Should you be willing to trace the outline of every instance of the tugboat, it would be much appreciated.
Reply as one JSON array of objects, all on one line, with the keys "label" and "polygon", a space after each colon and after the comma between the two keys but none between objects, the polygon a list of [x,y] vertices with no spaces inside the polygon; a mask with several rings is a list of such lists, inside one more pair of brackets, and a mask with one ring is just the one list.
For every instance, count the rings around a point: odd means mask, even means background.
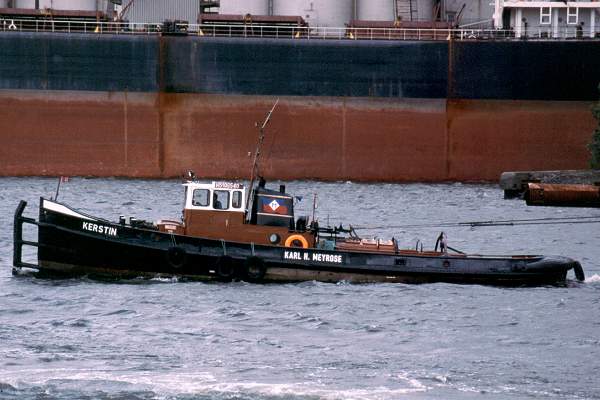
[{"label": "tugboat", "polygon": [[[321,227],[315,218],[295,217],[294,199],[281,184],[278,191],[267,188],[265,180],[257,176],[258,160],[265,127],[275,106],[262,124],[249,186],[234,182],[200,182],[191,171],[183,184],[185,201],[182,219],[166,219],[150,222],[121,217],[115,222],[88,215],[54,199],[40,198],[39,220],[22,216],[27,202],[21,201],[14,216],[14,247],[13,272],[17,273],[23,268],[32,268],[45,276],[79,276],[129,278],[163,276],[175,276],[186,279],[213,281],[292,282],[312,280],[328,282],[348,281],[353,283],[382,282],[422,283],[435,282],[468,283],[518,286],[564,284],[569,270],[573,269],[577,280],[584,280],[584,272],[579,262],[566,257],[533,255],[499,256],[468,255],[448,247],[442,234],[433,252],[420,249],[399,249],[396,239],[385,241],[361,239],[352,227]],[[22,262],[22,245],[38,246],[37,264]],[[38,225],[38,242],[22,240],[23,223]]]}]

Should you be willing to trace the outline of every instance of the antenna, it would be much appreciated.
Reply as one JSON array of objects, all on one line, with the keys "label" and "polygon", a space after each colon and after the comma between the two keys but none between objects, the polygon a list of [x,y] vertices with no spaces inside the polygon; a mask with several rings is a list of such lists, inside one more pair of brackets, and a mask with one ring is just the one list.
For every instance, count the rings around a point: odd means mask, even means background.
[{"label": "antenna", "polygon": [[68,182],[69,180],[68,176],[60,176],[58,179],[56,191],[55,198],[52,200],[57,201],[60,190],[61,182]]},{"label": "antenna", "polygon": [[246,201],[246,212],[248,213],[250,201],[251,194],[255,180],[258,175],[258,164],[261,151],[262,144],[264,140],[264,129],[270,120],[271,116],[279,102],[279,97],[275,102],[271,109],[267,114],[265,119],[259,129],[259,136],[256,151],[255,151],[253,163],[251,171],[251,177],[248,191]]},{"label": "antenna", "polygon": [[56,192],[55,196],[53,200],[56,201],[57,201],[60,189],[60,185],[62,180],[62,177],[59,177],[58,180],[57,185]]}]

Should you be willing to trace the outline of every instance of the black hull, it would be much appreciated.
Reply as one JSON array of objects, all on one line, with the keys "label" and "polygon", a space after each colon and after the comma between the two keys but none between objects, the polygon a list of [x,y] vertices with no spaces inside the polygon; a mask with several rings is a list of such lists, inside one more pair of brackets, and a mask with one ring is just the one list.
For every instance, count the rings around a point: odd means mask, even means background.
[{"label": "black hull", "polygon": [[321,96],[398,98],[593,101],[597,99],[598,73],[600,66],[600,48],[597,41],[580,40],[564,41],[490,41],[454,40],[450,41],[330,40],[323,39],[313,40],[244,38],[178,37],[138,35],[99,35],[38,32],[0,32],[0,47],[3,56],[0,60],[0,89],[110,91],[191,93],[274,96]]},{"label": "black hull", "polygon": [[[40,208],[38,227],[38,269],[41,276],[88,276],[102,278],[125,278],[167,276],[176,276],[184,279],[209,281],[292,282],[313,280],[327,282],[347,281],[352,283],[385,282],[419,283],[438,282],[487,284],[508,286],[564,284],[569,269],[581,270],[580,264],[570,258],[537,256],[499,257],[444,255],[440,256],[388,254],[312,249],[301,249],[239,243],[169,234],[149,229],[143,229],[96,219],[92,220]],[[20,223],[15,217],[15,229],[20,229]],[[18,241],[15,233],[15,247]],[[21,266],[15,260],[15,267]]]}]

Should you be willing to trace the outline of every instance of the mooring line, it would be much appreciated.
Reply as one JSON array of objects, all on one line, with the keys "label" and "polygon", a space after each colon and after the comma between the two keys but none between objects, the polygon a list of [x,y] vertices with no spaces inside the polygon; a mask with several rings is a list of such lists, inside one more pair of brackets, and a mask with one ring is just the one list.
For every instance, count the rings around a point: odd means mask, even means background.
[{"label": "mooring line", "polygon": [[369,229],[412,228],[435,227],[466,227],[505,226],[530,225],[550,225],[573,224],[581,224],[600,223],[600,215],[594,216],[553,217],[526,219],[498,220],[477,221],[457,222],[443,222],[437,223],[415,224],[388,225],[372,226],[354,226],[355,229]]}]

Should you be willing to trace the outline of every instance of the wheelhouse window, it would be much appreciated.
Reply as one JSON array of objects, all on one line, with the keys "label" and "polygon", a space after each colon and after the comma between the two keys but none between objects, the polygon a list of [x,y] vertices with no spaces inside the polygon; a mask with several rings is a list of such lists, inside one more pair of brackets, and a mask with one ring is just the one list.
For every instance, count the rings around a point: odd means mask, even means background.
[{"label": "wheelhouse window", "polygon": [[213,193],[213,208],[219,210],[225,210],[229,208],[229,202],[230,192],[225,190],[215,190]]},{"label": "wheelhouse window", "polygon": [[198,206],[205,207],[209,205],[209,198],[210,200],[209,193],[210,193],[208,189],[195,189],[193,194],[192,203],[193,206]]},{"label": "wheelhouse window", "polygon": [[235,208],[241,208],[242,204],[242,192],[240,191],[234,191],[232,197],[232,207]]}]

